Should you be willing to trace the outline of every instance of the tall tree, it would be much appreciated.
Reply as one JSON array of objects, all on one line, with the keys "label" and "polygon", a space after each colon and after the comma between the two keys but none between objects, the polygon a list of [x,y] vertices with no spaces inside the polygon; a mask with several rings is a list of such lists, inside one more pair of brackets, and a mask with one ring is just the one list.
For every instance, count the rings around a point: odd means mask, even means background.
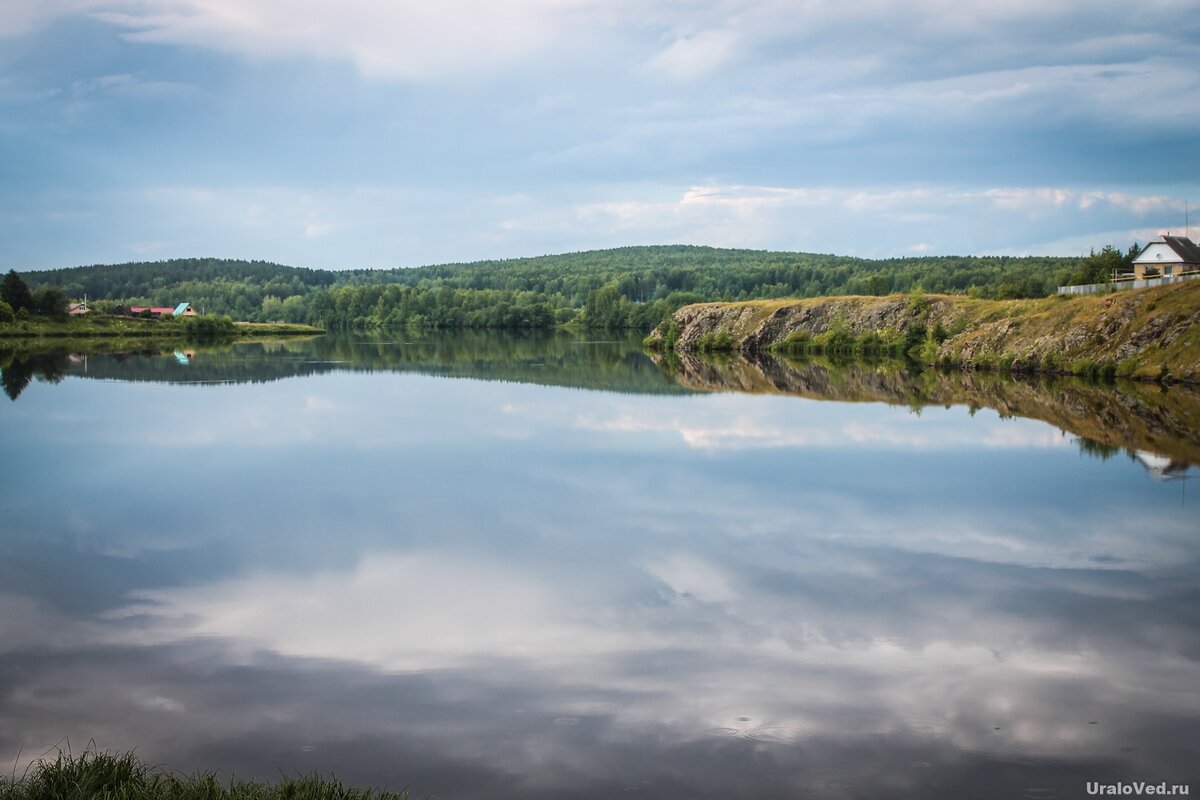
[{"label": "tall tree", "polygon": [[57,317],[63,317],[67,315],[68,309],[68,300],[62,289],[54,286],[41,286],[33,294],[31,304],[32,310],[41,315]]},{"label": "tall tree", "polygon": [[28,286],[15,270],[10,270],[0,284],[0,298],[10,305],[13,311],[17,312],[23,309],[33,311],[33,298]]}]

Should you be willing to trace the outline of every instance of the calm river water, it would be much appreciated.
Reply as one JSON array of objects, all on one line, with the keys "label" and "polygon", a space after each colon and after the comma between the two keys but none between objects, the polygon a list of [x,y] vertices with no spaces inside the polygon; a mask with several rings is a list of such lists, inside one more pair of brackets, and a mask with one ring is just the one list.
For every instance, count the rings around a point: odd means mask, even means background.
[{"label": "calm river water", "polygon": [[171,769],[265,778],[302,771],[439,798],[610,797],[624,791],[655,798],[1084,798],[1088,782],[1149,781],[1200,787],[1200,488],[1195,480],[1200,399],[1183,389],[1041,385],[902,373],[902,369],[718,362],[655,365],[634,342],[462,337],[410,342],[327,337],[310,341],[118,356],[5,356],[0,415],[0,764],[17,769],[56,745],[136,752]]}]

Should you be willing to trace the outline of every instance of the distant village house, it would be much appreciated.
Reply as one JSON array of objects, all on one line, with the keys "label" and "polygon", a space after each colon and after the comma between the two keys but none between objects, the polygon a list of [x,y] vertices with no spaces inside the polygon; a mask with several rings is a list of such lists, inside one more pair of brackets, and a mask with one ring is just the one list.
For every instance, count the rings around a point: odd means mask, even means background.
[{"label": "distant village house", "polygon": [[1165,235],[1157,238],[1147,244],[1145,248],[1133,261],[1135,280],[1157,277],[1173,277],[1189,273],[1200,271],[1200,247],[1186,237]]},{"label": "distant village house", "polygon": [[128,307],[120,306],[113,310],[115,314],[127,314],[133,316],[143,316],[147,314],[154,318],[159,318],[164,316],[189,317],[197,316],[197,312],[191,304],[185,302],[173,307]]},{"label": "distant village house", "polygon": [[68,303],[68,314],[71,316],[79,316],[92,312],[86,301]]}]

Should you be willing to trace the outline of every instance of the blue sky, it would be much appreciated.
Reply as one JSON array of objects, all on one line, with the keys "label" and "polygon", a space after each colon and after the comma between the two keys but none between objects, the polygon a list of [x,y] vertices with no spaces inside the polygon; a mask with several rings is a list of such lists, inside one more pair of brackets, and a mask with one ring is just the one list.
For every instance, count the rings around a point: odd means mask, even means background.
[{"label": "blue sky", "polygon": [[684,243],[885,257],[926,254],[1070,254],[1184,230],[1184,202],[1200,203],[1200,11],[1193,0],[986,0],[964,3],[947,0],[439,0],[4,0],[0,5],[0,270],[204,255],[264,259],[311,267],[393,267],[641,244]]}]

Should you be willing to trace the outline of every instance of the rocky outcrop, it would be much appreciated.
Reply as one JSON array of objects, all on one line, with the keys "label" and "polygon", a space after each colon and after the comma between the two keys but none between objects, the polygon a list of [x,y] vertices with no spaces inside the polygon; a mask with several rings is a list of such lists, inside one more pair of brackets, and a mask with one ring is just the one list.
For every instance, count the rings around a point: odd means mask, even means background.
[{"label": "rocky outcrop", "polygon": [[1063,296],[1032,300],[993,301],[954,296],[847,297],[691,305],[682,308],[648,337],[649,346],[688,352],[702,350],[717,337],[741,353],[762,352],[795,340],[817,340],[835,328],[855,341],[871,333],[895,343],[937,333],[938,339],[921,353],[927,362],[970,369],[1076,374],[1102,372],[1138,379],[1200,383],[1200,280],[1171,286],[1103,295]]}]

